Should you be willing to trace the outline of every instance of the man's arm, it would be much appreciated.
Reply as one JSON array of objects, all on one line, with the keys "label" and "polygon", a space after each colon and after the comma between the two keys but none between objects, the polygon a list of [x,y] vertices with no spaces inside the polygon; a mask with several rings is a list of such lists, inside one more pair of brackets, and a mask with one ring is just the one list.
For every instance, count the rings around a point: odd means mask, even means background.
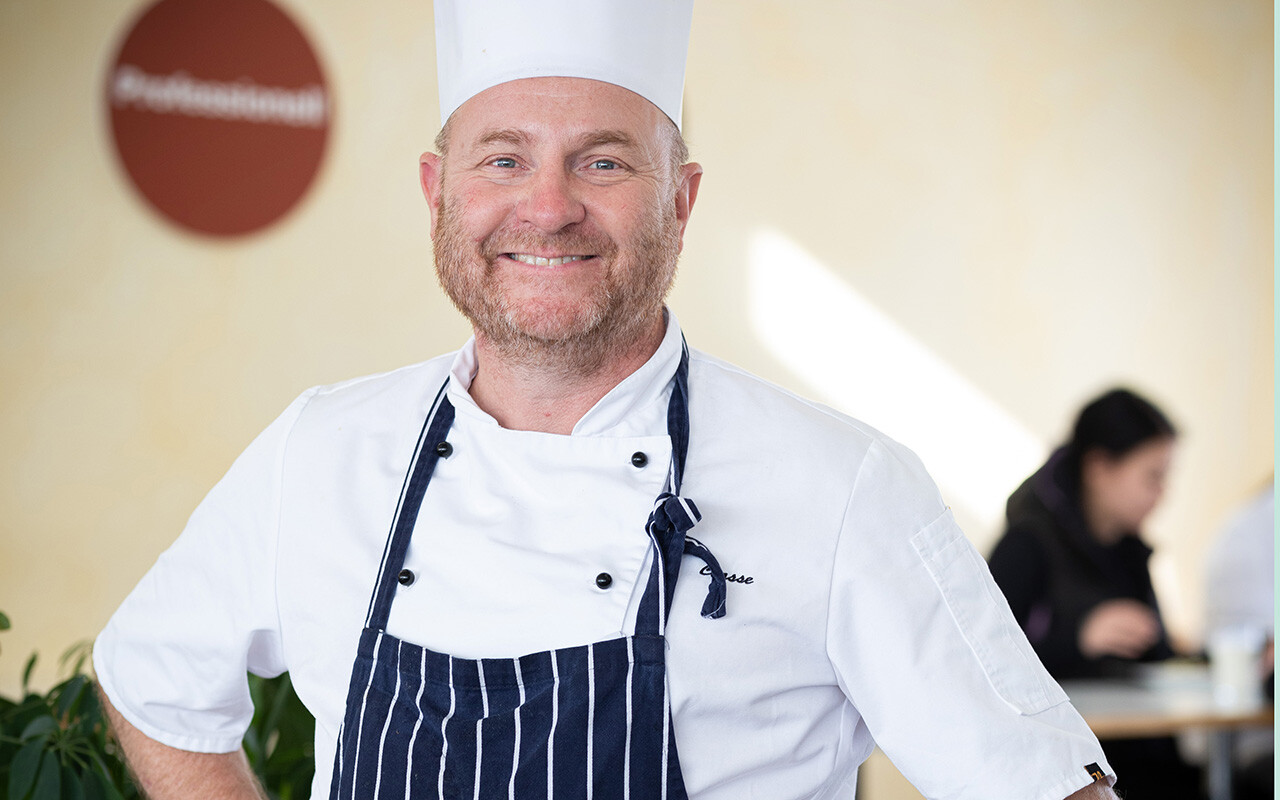
[{"label": "man's arm", "polygon": [[243,750],[218,754],[190,752],[170,747],[151,739],[126,720],[114,707],[100,689],[98,695],[113,733],[124,751],[127,763],[144,796],[150,800],[186,800],[197,797],[218,800],[265,800],[266,796],[249,766]]},{"label": "man's arm", "polygon": [[1117,800],[1117,796],[1110,787],[1107,781],[1103,779],[1083,788],[1069,796],[1066,800]]}]

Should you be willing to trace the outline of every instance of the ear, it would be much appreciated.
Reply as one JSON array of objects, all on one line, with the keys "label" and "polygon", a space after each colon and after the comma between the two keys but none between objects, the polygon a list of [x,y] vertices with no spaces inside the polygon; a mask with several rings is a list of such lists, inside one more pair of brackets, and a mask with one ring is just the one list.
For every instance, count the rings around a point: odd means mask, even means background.
[{"label": "ear", "polygon": [[680,171],[680,182],[675,193],[676,216],[680,226],[681,248],[683,244],[683,236],[697,196],[703,171],[702,165],[692,162],[681,166]]},{"label": "ear", "polygon": [[420,158],[420,182],[423,193],[430,210],[432,235],[434,236],[440,206],[442,182],[443,163],[440,156],[431,152],[424,152]]}]

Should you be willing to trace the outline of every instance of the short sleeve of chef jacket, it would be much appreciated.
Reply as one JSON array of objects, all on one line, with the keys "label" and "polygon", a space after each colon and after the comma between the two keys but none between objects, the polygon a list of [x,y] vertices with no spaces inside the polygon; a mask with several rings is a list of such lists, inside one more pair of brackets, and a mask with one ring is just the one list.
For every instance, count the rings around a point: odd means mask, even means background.
[{"label": "short sleeve of chef jacket", "polygon": [[271,677],[284,672],[275,589],[280,473],[289,431],[310,396],[310,391],[299,398],[250,445],[195,510],[181,536],[161,556],[119,608],[95,643],[93,658],[98,681],[110,701],[129,722],[152,739],[175,748],[198,752],[230,752],[238,749],[254,713],[245,672]]},{"label": "short sleeve of chef jacket", "polygon": [[827,647],[839,681],[878,745],[925,797],[997,800],[1061,800],[1093,781],[1087,768],[1096,764],[1112,775],[1095,737],[1035,656],[981,558],[959,528],[920,463],[911,452],[883,438],[871,445],[852,490],[835,557]]}]

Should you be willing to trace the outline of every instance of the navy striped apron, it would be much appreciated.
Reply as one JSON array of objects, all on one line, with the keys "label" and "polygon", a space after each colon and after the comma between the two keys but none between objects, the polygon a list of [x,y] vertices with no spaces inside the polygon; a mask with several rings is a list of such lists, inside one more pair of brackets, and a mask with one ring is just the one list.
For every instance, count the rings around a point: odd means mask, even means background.
[{"label": "navy striped apron", "polygon": [[688,447],[688,351],[684,349],[667,411],[673,450],[671,471],[646,525],[654,557],[638,613],[635,635],[511,658],[461,659],[395,638],[385,628],[421,502],[437,460],[453,453],[446,437],[455,415],[443,385],[424,424],[391,530],[351,676],[344,720],[339,732],[330,796],[334,800],[367,800],[371,798],[436,798],[451,800],[566,798],[683,800],[687,798],[673,734],[665,666],[665,628],[683,554],[703,559],[711,570],[711,587],[701,612],[705,617],[722,617],[725,610],[725,575],[709,550],[686,533],[701,517],[693,502],[678,495]]}]

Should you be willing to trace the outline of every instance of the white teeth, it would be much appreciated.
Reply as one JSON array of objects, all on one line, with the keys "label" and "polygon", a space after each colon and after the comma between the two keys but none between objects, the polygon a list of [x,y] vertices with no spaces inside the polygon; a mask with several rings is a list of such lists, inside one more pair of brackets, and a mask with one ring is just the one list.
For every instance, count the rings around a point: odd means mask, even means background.
[{"label": "white teeth", "polygon": [[557,266],[576,261],[582,260],[586,257],[580,255],[550,258],[547,258],[523,254],[509,254],[510,258],[516,261],[527,264],[537,266]]}]

